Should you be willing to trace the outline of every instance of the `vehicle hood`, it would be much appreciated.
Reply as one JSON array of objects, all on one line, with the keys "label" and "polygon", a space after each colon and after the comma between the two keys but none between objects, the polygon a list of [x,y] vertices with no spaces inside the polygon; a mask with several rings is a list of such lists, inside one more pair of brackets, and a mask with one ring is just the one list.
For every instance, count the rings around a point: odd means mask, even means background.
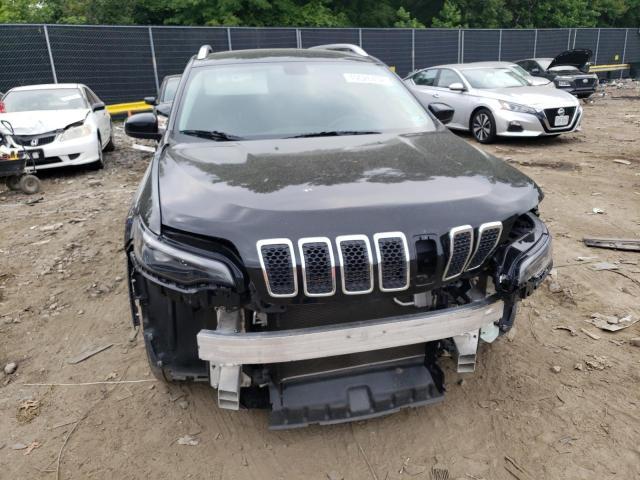
[{"label": "vehicle hood", "polygon": [[58,110],[52,111],[48,110],[23,112],[5,113],[0,114],[0,122],[5,120],[11,123],[16,134],[21,135],[37,135],[63,129],[72,124],[77,122],[84,121],[90,110],[88,109],[72,109],[70,110]]},{"label": "vehicle hood", "polygon": [[340,235],[400,231],[409,236],[425,234],[443,234],[455,226],[505,220],[537,207],[542,193],[531,179],[502,161],[477,149],[441,127],[437,132],[398,135],[392,134],[233,142],[199,142],[166,147],[158,159],[158,183],[162,224],[182,231],[225,239],[233,243],[247,262],[257,264],[255,245],[257,240],[271,238],[333,237]]},{"label": "vehicle hood", "polygon": [[541,88],[538,86],[525,86],[521,87],[517,87],[481,90],[482,94],[481,96],[520,104],[538,108],[556,108],[562,106],[575,106],[579,105],[579,101],[569,93],[555,88]]},{"label": "vehicle hood", "polygon": [[588,49],[571,49],[563,52],[555,57],[550,64],[548,68],[549,69],[556,66],[574,66],[581,70],[584,69],[592,56],[592,51]]}]

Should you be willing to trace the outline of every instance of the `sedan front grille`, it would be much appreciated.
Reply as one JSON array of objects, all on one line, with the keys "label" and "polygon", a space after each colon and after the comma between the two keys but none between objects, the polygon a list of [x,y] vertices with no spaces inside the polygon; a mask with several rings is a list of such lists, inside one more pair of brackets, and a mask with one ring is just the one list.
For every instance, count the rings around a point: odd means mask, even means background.
[{"label": "sedan front grille", "polygon": [[473,270],[480,267],[482,264],[493,251],[499,241],[502,230],[502,222],[492,222],[483,224],[479,227],[477,245],[474,253],[467,267],[467,270]]},{"label": "sedan front grille", "polygon": [[549,125],[554,126],[554,120],[556,116],[561,115],[568,115],[570,120],[570,124],[574,117],[574,112],[575,114],[576,107],[561,107],[559,108],[549,108],[544,110],[547,119],[549,123]]},{"label": "sedan front grille", "polygon": [[409,286],[409,252],[405,235],[401,232],[392,232],[388,233],[379,233],[374,235],[374,242],[377,256],[380,290],[385,292],[406,290]]},{"label": "sedan front grille", "polygon": [[270,295],[274,297],[294,297],[298,294],[296,267],[292,244],[290,240],[286,239],[271,239],[259,241],[257,245],[261,266],[264,274],[266,285]]},{"label": "sedan front grille", "polygon": [[[19,145],[29,147],[37,147],[49,144],[55,140],[56,136],[54,133],[54,135],[48,134],[50,135],[39,136],[41,135],[32,135],[14,136],[14,141]],[[31,145],[33,141],[35,144]]]},{"label": "sedan front grille", "polygon": [[350,295],[363,294],[370,293],[373,289],[373,265],[371,251],[368,237],[364,235],[337,236],[338,252],[342,274],[342,289],[345,294]]},{"label": "sedan front grille", "polygon": [[320,237],[316,238],[303,238],[298,241],[302,271],[304,291],[307,296],[314,297],[330,296],[334,294],[336,289],[335,280],[335,264],[331,244],[329,238]]},{"label": "sedan front grille", "polygon": [[463,273],[469,259],[473,245],[473,228],[469,225],[452,228],[449,234],[449,259],[443,276],[443,280],[449,280],[458,276]]}]

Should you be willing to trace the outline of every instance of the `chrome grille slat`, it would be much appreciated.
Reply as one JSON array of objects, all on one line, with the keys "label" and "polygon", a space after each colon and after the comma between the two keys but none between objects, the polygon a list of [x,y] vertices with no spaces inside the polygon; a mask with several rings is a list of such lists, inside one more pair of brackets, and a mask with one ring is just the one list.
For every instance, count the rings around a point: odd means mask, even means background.
[{"label": "chrome grille slat", "polygon": [[480,225],[478,232],[478,238],[475,250],[467,266],[467,270],[473,270],[480,267],[484,261],[488,258],[495,248],[500,238],[502,231],[502,222],[491,222]]},{"label": "chrome grille slat", "polygon": [[409,251],[405,235],[401,232],[387,232],[374,234],[374,244],[377,258],[379,287],[381,291],[386,292],[406,290],[409,286],[410,281],[409,274]]},{"label": "chrome grille slat", "polygon": [[336,290],[335,275],[335,263],[331,243],[329,239],[325,237],[314,237],[310,238],[303,238],[298,241],[299,250],[304,292],[308,297],[321,297],[334,295]]},{"label": "chrome grille slat", "polygon": [[348,235],[336,237],[337,248],[341,270],[342,291],[347,295],[354,295],[371,293],[373,290],[373,263],[370,245],[368,237],[364,235]]},{"label": "chrome grille slat", "polygon": [[257,243],[258,254],[268,292],[273,297],[292,297],[296,296],[298,292],[297,281],[297,272],[293,246],[292,242],[288,239],[280,238],[282,239],[272,239],[262,240]]},{"label": "chrome grille slat", "polygon": [[473,228],[469,225],[452,228],[449,233],[449,256],[446,268],[443,276],[443,280],[450,280],[460,275],[464,270],[468,262],[473,246]]}]

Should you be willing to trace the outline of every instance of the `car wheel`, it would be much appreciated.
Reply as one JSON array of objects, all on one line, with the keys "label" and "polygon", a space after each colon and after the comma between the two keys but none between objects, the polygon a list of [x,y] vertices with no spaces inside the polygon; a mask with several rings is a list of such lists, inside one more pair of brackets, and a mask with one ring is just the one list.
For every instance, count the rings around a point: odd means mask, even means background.
[{"label": "car wheel", "polygon": [[111,152],[115,150],[115,146],[113,132],[113,125],[111,122],[110,127],[110,136],[108,144],[105,146],[104,151],[107,152]]},{"label": "car wheel", "polygon": [[102,145],[101,140],[99,135],[98,134],[97,139],[98,160],[97,160],[90,165],[94,169],[99,170],[104,168],[104,158]]},{"label": "car wheel", "polygon": [[20,176],[14,176],[16,175],[7,177],[5,182],[7,186],[10,190],[16,191],[20,189]]},{"label": "car wheel", "polygon": [[41,188],[41,183],[39,179],[34,175],[29,174],[21,177],[19,181],[19,186],[23,193],[31,195],[39,192]]},{"label": "car wheel", "polygon": [[475,112],[471,120],[471,128],[474,138],[479,142],[485,144],[492,143],[496,137],[496,127],[494,117],[489,110],[483,108]]}]

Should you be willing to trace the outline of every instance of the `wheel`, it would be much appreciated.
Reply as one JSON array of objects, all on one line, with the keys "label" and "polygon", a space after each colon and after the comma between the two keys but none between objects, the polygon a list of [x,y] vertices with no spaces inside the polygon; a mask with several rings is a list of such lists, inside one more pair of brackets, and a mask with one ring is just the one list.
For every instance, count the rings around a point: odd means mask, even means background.
[{"label": "wheel", "polygon": [[41,188],[41,183],[39,179],[34,175],[28,174],[21,177],[19,181],[19,186],[23,193],[31,195],[39,192]]},{"label": "wheel", "polygon": [[109,141],[105,147],[104,146],[104,151],[107,152],[111,152],[115,150],[115,146],[113,134],[113,125],[111,122],[110,127],[110,136]]},{"label": "wheel", "polygon": [[492,143],[496,138],[496,128],[495,121],[492,114],[488,109],[482,108],[475,112],[471,120],[471,128],[474,138],[479,142],[485,144]]},{"label": "wheel", "polygon": [[99,170],[104,168],[104,158],[102,145],[101,140],[99,134],[97,137],[97,144],[98,156],[99,156],[98,160],[97,160],[91,164],[91,168],[96,169],[94,170]]},{"label": "wheel", "polygon": [[20,176],[14,175],[16,176],[13,176],[7,177],[5,182],[8,188],[11,190],[15,191],[20,189]]}]

